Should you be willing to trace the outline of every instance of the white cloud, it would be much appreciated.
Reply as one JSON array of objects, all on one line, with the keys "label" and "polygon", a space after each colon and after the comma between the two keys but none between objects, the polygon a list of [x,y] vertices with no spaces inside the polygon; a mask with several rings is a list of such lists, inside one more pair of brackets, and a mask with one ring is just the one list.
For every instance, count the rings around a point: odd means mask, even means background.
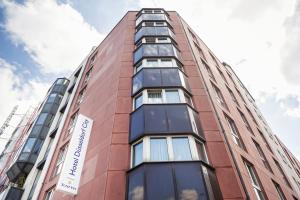
[{"label": "white cloud", "polygon": [[4,28],[9,33],[10,37],[15,44],[24,46],[24,48],[36,62],[40,65],[43,72],[54,72],[59,73],[68,71],[74,69],[87,54],[91,50],[92,46],[98,45],[104,37],[100,34],[93,27],[86,23],[82,16],[68,4],[58,3],[54,0],[37,0],[35,1],[28,1],[23,5],[8,1],[4,1],[5,17]]},{"label": "white cloud", "polygon": [[[280,1],[264,0],[256,0],[249,2],[242,2],[237,0],[229,1],[216,0],[212,1],[204,0],[197,0],[175,1],[166,0],[156,1],[140,0],[140,7],[162,7],[168,10],[176,10],[198,34],[215,54],[220,59],[231,65],[253,96],[260,102],[269,96],[275,96],[278,102],[289,96],[296,96],[300,97],[300,87],[290,83],[282,72],[281,65],[282,61],[281,50],[286,43],[292,44],[289,53],[294,58],[288,60],[292,62],[294,71],[291,73],[299,80],[298,76],[299,72],[299,51],[294,49],[299,46],[299,42],[293,41],[300,41],[299,26],[295,28],[295,24],[299,21],[299,13],[293,15],[294,9],[296,4],[295,0]],[[284,23],[289,28],[293,28],[293,33],[287,33]],[[290,110],[285,113],[290,114],[296,117],[300,117]],[[290,16],[295,16],[287,22],[286,19]],[[290,35],[295,36],[295,40],[291,41]]]},{"label": "white cloud", "polygon": [[[13,65],[8,63],[0,57],[0,100],[1,98],[0,105],[0,124],[2,125],[6,118],[9,114],[15,105],[19,105],[17,112],[19,114],[24,114],[30,106],[37,106],[38,104],[43,98],[46,94],[47,90],[50,85],[46,83],[35,80],[30,80],[32,81],[27,82],[20,76],[15,73],[16,67]],[[0,144],[0,152],[2,151],[1,149],[6,141],[1,138],[8,138],[12,130],[12,127],[7,127],[9,128],[5,129],[4,135],[1,135]],[[16,125],[21,116],[13,116],[12,120],[10,125]]]}]

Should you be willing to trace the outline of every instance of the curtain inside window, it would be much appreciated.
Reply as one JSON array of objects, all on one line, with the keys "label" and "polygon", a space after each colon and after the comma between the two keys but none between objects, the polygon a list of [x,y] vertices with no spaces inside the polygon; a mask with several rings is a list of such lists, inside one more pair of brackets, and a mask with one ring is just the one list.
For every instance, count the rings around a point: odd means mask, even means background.
[{"label": "curtain inside window", "polygon": [[164,161],[168,160],[167,142],[165,138],[151,138],[150,143],[151,161]]},{"label": "curtain inside window", "polygon": [[191,153],[190,151],[188,138],[172,138],[172,142],[174,154],[174,159],[177,160],[192,160]]}]

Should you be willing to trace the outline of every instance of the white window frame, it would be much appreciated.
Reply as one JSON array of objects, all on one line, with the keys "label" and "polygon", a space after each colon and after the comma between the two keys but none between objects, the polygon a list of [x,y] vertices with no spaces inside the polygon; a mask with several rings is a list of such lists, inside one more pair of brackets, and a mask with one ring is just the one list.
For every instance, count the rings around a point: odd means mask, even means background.
[{"label": "white window frame", "polygon": [[167,160],[163,162],[183,161],[185,160],[175,160],[172,139],[175,138],[187,138],[188,140],[189,148],[191,155],[191,160],[187,160],[185,161],[200,160],[200,156],[198,155],[197,144],[196,146],[196,141],[202,145],[203,145],[203,147],[205,158],[203,162],[209,163],[206,150],[204,143],[200,140],[195,138],[195,137],[188,135],[176,135],[170,136],[158,135],[156,136],[147,136],[137,141],[131,145],[131,168],[135,167],[133,162],[134,158],[133,159],[134,153],[134,146],[142,142],[143,144],[143,159],[142,163],[149,162],[160,162],[162,161],[157,161],[151,160],[151,153],[150,142],[151,138],[162,138],[166,139],[167,144],[168,160]]},{"label": "white window frame", "polygon": [[[263,200],[265,200],[263,190],[261,188],[258,177],[253,168],[253,166],[248,163],[244,161],[244,163],[246,167],[246,169],[250,178],[251,182],[252,185],[256,196],[258,200]],[[261,193],[263,197],[262,199],[260,197],[259,193]]]},{"label": "white window frame", "polygon": [[[169,67],[172,68],[178,68],[182,70],[183,69],[181,65],[176,59],[172,58],[144,58],[146,59],[142,59],[134,68],[134,74],[135,74],[144,68],[160,68],[162,65],[164,68],[168,66],[163,66],[161,63],[166,59],[170,59],[172,62],[172,66]],[[147,62],[151,60],[157,60],[157,66],[149,66],[148,67]],[[179,75],[182,76],[183,76],[183,74]]]},{"label": "white window frame", "polygon": [[45,198],[45,200],[52,200],[53,199],[53,195],[55,190],[55,187],[54,187],[50,188],[50,189],[46,191]]},{"label": "white window frame", "polygon": [[61,148],[60,148],[58,156],[56,162],[55,166],[53,170],[52,177],[55,177],[60,174],[62,169],[63,165],[67,152],[68,148],[68,144],[65,145]]},{"label": "white window frame", "polygon": [[[179,102],[178,104],[182,103],[186,103],[188,104],[190,103],[186,101],[185,94],[190,98],[190,101],[192,104],[191,106],[193,107],[193,102],[191,96],[184,91],[183,89],[179,88],[170,88],[166,89],[146,89],[136,95],[133,99],[133,110],[138,109],[136,108],[135,107],[135,101],[138,96],[139,98],[141,94],[142,95],[143,101],[142,100],[142,105],[145,104],[167,104],[170,102],[167,102],[166,91],[171,90],[177,90],[179,95]],[[162,102],[160,103],[150,103],[148,100],[148,91],[152,91],[150,90],[161,90],[162,100]]]}]

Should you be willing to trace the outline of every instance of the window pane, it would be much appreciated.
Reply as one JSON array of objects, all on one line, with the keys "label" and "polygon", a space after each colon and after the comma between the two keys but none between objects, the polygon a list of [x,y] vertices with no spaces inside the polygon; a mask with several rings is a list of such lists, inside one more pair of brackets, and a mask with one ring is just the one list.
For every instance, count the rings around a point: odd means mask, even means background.
[{"label": "window pane", "polygon": [[143,97],[144,96],[140,95],[139,96],[135,98],[135,109],[139,107],[143,104]]},{"label": "window pane", "polygon": [[172,138],[172,142],[174,154],[174,159],[177,160],[192,160],[191,154],[189,146],[188,138]]},{"label": "window pane", "polygon": [[133,165],[135,166],[143,162],[143,143],[141,142],[139,143],[135,145],[134,144],[133,151],[134,151],[133,154],[134,155],[133,160]]},{"label": "window pane", "polygon": [[148,102],[151,103],[162,103],[162,97],[161,90],[151,90],[153,91],[148,91]]},{"label": "window pane", "polygon": [[40,115],[36,123],[38,125],[42,125],[45,121],[47,117],[47,113],[44,113],[40,114]]},{"label": "window pane", "polygon": [[166,90],[166,95],[167,103],[180,103],[180,99],[178,90]]},{"label": "window pane", "polygon": [[171,59],[162,59],[161,62],[161,67],[173,67],[173,63]]},{"label": "window pane", "polygon": [[31,152],[31,151],[33,148],[34,144],[36,140],[35,138],[29,138],[26,143],[22,152]]},{"label": "window pane", "polygon": [[151,161],[164,161],[168,160],[168,154],[167,147],[167,143],[165,138],[152,138],[151,137],[150,142]]},{"label": "window pane", "polygon": [[158,65],[158,60],[156,59],[147,59],[147,62],[145,63],[145,67],[157,67]]},{"label": "window pane", "polygon": [[54,102],[55,98],[57,95],[58,94],[50,94],[48,99],[47,102],[49,103]]},{"label": "window pane", "polygon": [[207,160],[205,152],[205,148],[203,144],[197,141],[196,142],[196,146],[199,159],[199,160],[203,160],[203,161],[207,162]]}]

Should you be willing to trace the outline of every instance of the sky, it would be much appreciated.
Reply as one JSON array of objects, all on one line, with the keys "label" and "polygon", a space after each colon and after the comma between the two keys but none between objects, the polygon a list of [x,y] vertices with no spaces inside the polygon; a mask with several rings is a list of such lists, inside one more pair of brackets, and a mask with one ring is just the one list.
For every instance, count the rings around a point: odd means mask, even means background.
[{"label": "sky", "polygon": [[[235,0],[228,1],[218,0],[114,0],[91,0],[87,1],[79,0],[18,0],[14,1],[0,0],[0,126],[15,105],[19,105],[18,113],[25,113],[27,108],[37,105],[44,97],[51,83],[58,77],[68,76],[81,62],[94,45],[98,45],[109,32],[128,10],[138,10],[143,7],[158,7],[177,11],[202,39],[221,61],[228,63],[235,71],[255,99],[257,104],[274,132],[300,160],[300,57],[300,0],[253,0],[249,1]],[[5,140],[5,135],[0,137],[0,150]]]}]

